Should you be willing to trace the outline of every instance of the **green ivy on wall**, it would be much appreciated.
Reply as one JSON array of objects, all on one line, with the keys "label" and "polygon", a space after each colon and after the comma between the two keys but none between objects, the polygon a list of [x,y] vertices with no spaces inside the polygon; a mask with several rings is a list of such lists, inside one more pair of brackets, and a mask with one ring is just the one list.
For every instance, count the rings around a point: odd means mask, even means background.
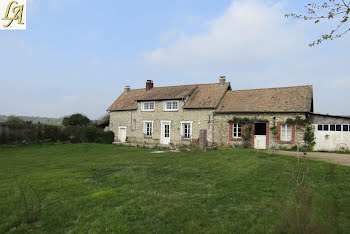
[{"label": "green ivy on wall", "polygon": [[274,138],[274,140],[277,140],[278,134],[277,126],[276,125],[272,125],[274,126],[270,127],[270,131],[272,134]]},{"label": "green ivy on wall", "polygon": [[228,121],[228,123],[246,124],[252,124],[256,122],[260,122],[261,124],[261,122],[265,123],[269,122],[268,120],[255,117],[254,118],[250,118],[244,117],[245,118],[234,117],[233,119]]},{"label": "green ivy on wall", "polygon": [[302,116],[297,116],[294,118],[288,118],[286,122],[288,124],[293,124],[300,128],[304,128],[311,124],[309,120],[301,117]]},{"label": "green ivy on wall", "polygon": [[229,124],[234,123],[244,125],[244,129],[242,137],[243,139],[243,147],[246,148],[252,148],[251,140],[252,134],[251,135],[252,129],[252,127],[253,123],[260,122],[266,123],[269,122],[268,120],[255,117],[253,118],[248,118],[246,117],[242,118],[238,117],[234,117],[233,119],[228,121]]},{"label": "green ivy on wall", "polygon": [[309,150],[312,150],[314,145],[316,144],[315,139],[315,129],[309,119],[302,118],[301,116],[297,116],[294,118],[288,118],[286,122],[288,124],[293,124],[295,125],[297,129],[305,131],[304,132],[304,139],[305,143]]}]

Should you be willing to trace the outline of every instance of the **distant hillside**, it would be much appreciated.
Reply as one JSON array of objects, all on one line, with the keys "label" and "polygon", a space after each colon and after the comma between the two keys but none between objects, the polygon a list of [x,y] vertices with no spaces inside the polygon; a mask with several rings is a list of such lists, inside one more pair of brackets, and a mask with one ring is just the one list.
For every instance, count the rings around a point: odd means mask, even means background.
[{"label": "distant hillside", "polygon": [[8,116],[2,115],[0,115],[0,122],[6,121],[7,117]]},{"label": "distant hillside", "polygon": [[[40,122],[40,123],[51,124],[59,124],[61,123],[63,118],[57,118],[39,117],[21,116],[15,116],[25,121]],[[4,115],[0,115],[0,122],[2,122],[6,121],[8,116]]]}]

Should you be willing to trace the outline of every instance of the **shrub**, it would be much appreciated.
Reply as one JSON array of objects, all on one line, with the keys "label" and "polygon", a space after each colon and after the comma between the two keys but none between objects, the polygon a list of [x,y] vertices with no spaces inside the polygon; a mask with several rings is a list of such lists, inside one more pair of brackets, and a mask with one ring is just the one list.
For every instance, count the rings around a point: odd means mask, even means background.
[{"label": "shrub", "polygon": [[103,143],[108,144],[109,144],[113,143],[115,136],[114,137],[114,132],[110,131],[106,131],[108,132],[104,132],[103,137]]},{"label": "shrub", "polygon": [[86,126],[90,124],[91,122],[91,120],[87,117],[84,115],[77,113],[66,117],[65,116],[62,122],[63,125],[67,127],[68,126]]},{"label": "shrub", "polygon": [[30,122],[25,122],[18,122],[4,123],[0,124],[0,144],[18,143],[27,142],[25,143],[44,142],[64,142],[68,141],[72,143],[92,142],[101,143],[111,144],[114,139],[114,132],[105,132],[101,129],[92,126],[84,127],[64,127],[48,125],[38,124],[34,124]]},{"label": "shrub", "polygon": [[42,138],[41,140],[53,142],[56,142],[61,140],[63,140],[59,138],[62,137],[62,131],[60,127],[48,125],[43,125],[41,128],[41,126],[37,128],[40,132],[40,130],[42,131],[41,134]]},{"label": "shrub", "polygon": [[184,152],[188,151],[188,145],[184,144],[181,144],[177,145],[178,150],[182,152]]},{"label": "shrub", "polygon": [[295,145],[291,147],[290,150],[291,151],[297,151],[298,149],[299,148]]},{"label": "shrub", "polygon": [[314,146],[315,146],[316,142],[315,141],[315,132],[314,132],[315,130],[313,125],[308,125],[306,128],[304,135],[304,139],[309,151],[312,151]]},{"label": "shrub", "polygon": [[91,126],[87,126],[89,127],[69,127],[65,128],[66,135],[67,135],[71,143],[86,143],[90,142],[111,144],[114,140],[114,133],[110,131],[106,132],[105,132],[101,129]]},{"label": "shrub", "polygon": [[189,148],[191,151],[196,151],[199,147],[199,145],[195,143],[190,143]]},{"label": "shrub", "polygon": [[252,143],[249,141],[243,141],[242,146],[244,148],[252,148]]}]

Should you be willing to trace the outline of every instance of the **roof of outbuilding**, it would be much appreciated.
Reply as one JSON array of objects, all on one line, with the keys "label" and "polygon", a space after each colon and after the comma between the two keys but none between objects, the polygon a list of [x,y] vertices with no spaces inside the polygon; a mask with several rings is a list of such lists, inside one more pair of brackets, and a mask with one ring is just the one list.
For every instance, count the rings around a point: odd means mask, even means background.
[{"label": "roof of outbuilding", "polygon": [[340,115],[326,114],[316,113],[312,113],[311,116],[314,117],[312,116],[321,117],[326,117],[335,118],[339,118],[350,119],[350,116],[346,115]]},{"label": "roof of outbuilding", "polygon": [[218,108],[217,113],[242,112],[312,112],[312,103],[313,95],[312,86],[295,86],[293,87],[288,87],[272,88],[260,89],[244,90],[230,91],[226,92],[224,97]]}]

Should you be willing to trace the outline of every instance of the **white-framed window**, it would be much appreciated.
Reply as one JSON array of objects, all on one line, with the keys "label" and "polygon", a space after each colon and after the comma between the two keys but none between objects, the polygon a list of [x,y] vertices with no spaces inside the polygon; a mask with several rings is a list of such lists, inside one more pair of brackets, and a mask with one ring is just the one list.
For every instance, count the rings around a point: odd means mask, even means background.
[{"label": "white-framed window", "polygon": [[177,111],[179,108],[179,101],[164,101],[164,110],[167,111]]},{"label": "white-framed window", "polygon": [[193,121],[181,121],[181,138],[187,140],[191,140],[192,138],[192,127]]},{"label": "white-framed window", "polygon": [[233,123],[232,130],[232,138],[240,138],[242,137],[242,133],[241,124]]},{"label": "white-framed window", "polygon": [[142,101],[141,106],[142,111],[154,111],[155,107],[155,102],[143,102]]},{"label": "white-framed window", "polygon": [[290,124],[281,124],[280,127],[280,140],[283,141],[292,141],[292,125]]},{"label": "white-framed window", "polygon": [[153,135],[153,125],[154,121],[143,121],[144,137],[146,137],[151,138]]}]

